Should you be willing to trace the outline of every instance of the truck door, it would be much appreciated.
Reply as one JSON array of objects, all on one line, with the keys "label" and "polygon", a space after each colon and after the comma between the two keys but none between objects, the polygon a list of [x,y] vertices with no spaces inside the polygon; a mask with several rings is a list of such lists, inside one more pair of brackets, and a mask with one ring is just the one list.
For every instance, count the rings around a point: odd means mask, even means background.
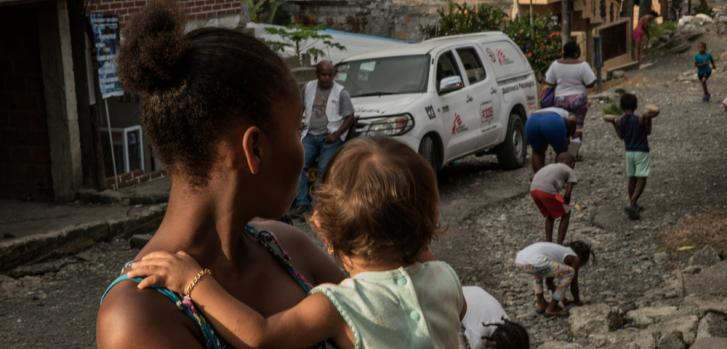
[{"label": "truck door", "polygon": [[[447,50],[440,54],[437,58],[435,77],[435,87],[437,94],[435,105],[441,113],[445,129],[441,131],[444,144],[444,161],[446,162],[455,157],[462,154],[467,151],[467,143],[468,133],[475,126],[471,124],[472,120],[467,118],[468,95],[463,90],[465,86],[464,81],[458,64],[452,51]],[[459,77],[459,86],[454,86],[457,81]]]},{"label": "truck door", "polygon": [[500,103],[499,92],[496,86],[494,75],[488,73],[483,63],[482,56],[474,46],[458,47],[456,51],[464,70],[467,81],[469,85],[464,90],[467,99],[473,99],[468,104],[469,110],[467,114],[473,116],[471,121],[473,132],[470,141],[470,149],[475,150],[480,149],[495,144],[497,135],[494,131],[496,127],[496,116],[500,108]]}]

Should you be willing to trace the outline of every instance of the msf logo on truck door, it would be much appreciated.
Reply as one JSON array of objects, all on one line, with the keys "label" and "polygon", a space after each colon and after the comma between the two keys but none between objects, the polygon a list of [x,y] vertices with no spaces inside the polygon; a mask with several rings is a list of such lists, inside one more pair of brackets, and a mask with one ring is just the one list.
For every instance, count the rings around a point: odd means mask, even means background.
[{"label": "msf logo on truck door", "polygon": [[463,132],[468,130],[468,128],[464,123],[461,118],[460,114],[455,112],[454,115],[451,131],[452,135],[455,135]]},{"label": "msf logo on truck door", "polygon": [[482,124],[484,124],[488,123],[492,121],[494,117],[494,108],[491,100],[481,104],[480,107],[480,119]]},{"label": "msf logo on truck door", "polygon": [[496,63],[500,65],[506,65],[514,63],[514,61],[508,58],[502,49],[497,49],[496,51],[490,48],[486,48],[486,52],[488,56],[493,64]]}]

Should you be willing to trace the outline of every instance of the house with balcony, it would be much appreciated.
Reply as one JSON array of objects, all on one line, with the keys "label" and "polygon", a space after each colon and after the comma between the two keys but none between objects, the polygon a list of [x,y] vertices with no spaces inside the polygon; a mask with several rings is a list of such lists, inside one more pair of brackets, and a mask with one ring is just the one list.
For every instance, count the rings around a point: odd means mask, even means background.
[{"label": "house with balcony", "polygon": [[[572,8],[571,15],[572,36],[581,46],[585,59],[592,64],[594,63],[594,37],[600,37],[602,42],[603,62],[603,71],[607,73],[617,70],[634,67],[638,64],[633,57],[632,31],[638,20],[638,8],[634,7],[633,11],[627,11],[623,8],[628,2],[624,0],[570,0]],[[512,16],[527,16],[531,14],[543,16],[553,16],[562,21],[562,5],[561,0],[513,0]],[[663,14],[666,7],[666,0],[652,0],[652,9]]]}]

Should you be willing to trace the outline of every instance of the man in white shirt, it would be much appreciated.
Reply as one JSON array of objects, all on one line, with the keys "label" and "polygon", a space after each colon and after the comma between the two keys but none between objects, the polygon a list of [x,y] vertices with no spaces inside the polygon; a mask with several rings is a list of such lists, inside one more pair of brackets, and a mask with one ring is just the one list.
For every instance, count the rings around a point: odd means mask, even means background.
[{"label": "man in white shirt", "polygon": [[311,201],[309,193],[308,170],[317,159],[318,163],[318,178],[321,178],[327,167],[328,163],[345,141],[347,134],[354,121],[354,110],[350,96],[343,86],[334,81],[336,71],[332,62],[325,60],[318,63],[316,67],[316,73],[317,79],[306,83],[301,91],[301,95],[304,105],[303,118],[302,141],[304,148],[304,165],[299,182],[299,189],[291,212],[291,216],[300,216],[311,209]]}]

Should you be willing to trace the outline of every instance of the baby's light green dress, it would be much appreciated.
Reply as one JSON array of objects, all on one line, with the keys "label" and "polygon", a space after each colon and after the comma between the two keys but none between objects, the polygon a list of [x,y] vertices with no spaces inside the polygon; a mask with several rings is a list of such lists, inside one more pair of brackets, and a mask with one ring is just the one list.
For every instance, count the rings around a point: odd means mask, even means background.
[{"label": "baby's light green dress", "polygon": [[310,293],[321,293],[327,296],[337,309],[353,333],[355,348],[459,348],[461,344],[460,330],[461,328],[460,315],[464,302],[461,284],[456,272],[446,263],[439,261],[432,261],[381,272],[364,272],[344,280],[339,284],[323,284],[314,288]]}]

